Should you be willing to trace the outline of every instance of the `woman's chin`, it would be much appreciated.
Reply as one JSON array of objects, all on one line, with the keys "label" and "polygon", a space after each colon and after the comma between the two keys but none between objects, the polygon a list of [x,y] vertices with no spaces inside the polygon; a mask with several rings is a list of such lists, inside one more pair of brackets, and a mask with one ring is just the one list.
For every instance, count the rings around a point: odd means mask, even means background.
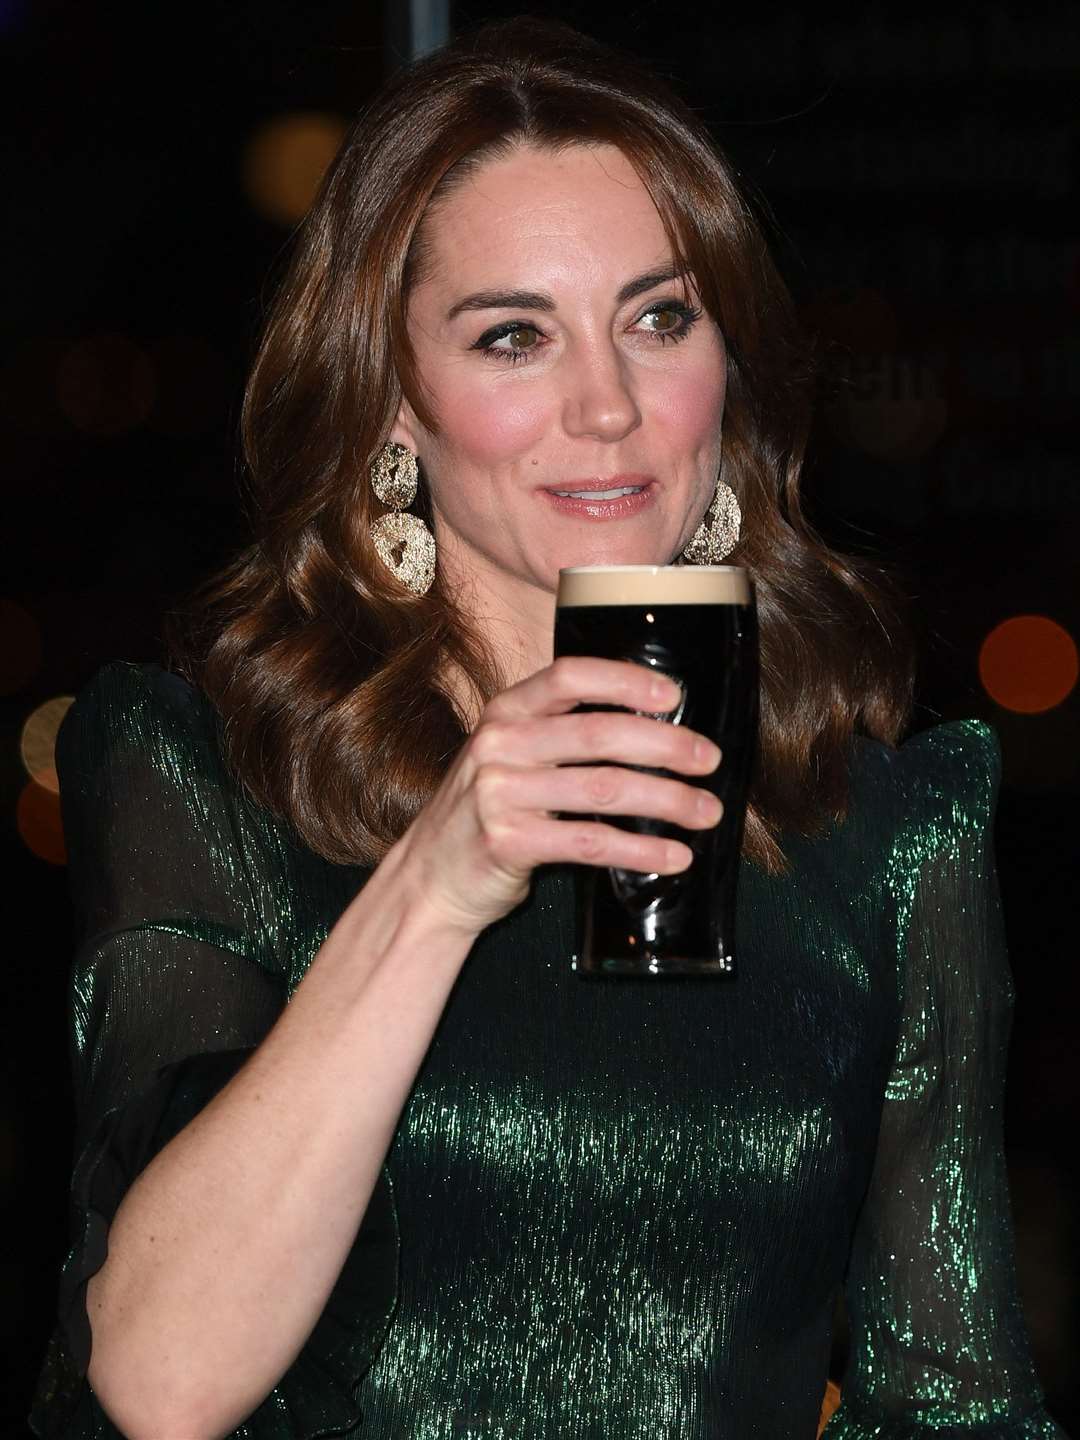
[{"label": "woman's chin", "polygon": [[655,547],[600,547],[585,546],[565,553],[558,561],[552,573],[553,585],[557,584],[559,569],[589,566],[622,566],[635,565],[662,566],[672,564],[676,557],[669,551],[658,552]]}]

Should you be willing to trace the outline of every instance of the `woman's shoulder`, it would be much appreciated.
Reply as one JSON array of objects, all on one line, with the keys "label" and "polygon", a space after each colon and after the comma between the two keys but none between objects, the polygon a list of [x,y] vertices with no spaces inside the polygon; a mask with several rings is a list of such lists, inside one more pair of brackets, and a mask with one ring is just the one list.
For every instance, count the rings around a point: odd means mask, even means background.
[{"label": "woman's shoulder", "polygon": [[905,808],[946,806],[964,796],[989,804],[1001,783],[1002,755],[998,734],[989,723],[976,717],[938,723],[909,737],[896,747],[862,735],[854,738],[852,757],[852,783],[897,794]]},{"label": "woman's shoulder", "polygon": [[910,735],[897,746],[863,735],[853,736],[849,751],[849,793],[845,815],[815,837],[785,836],[789,879],[849,906],[857,895],[877,895],[904,885],[927,866],[969,844],[981,851],[990,844],[1001,773],[1001,749],[995,730],[983,720],[971,718],[942,722]]},{"label": "woman's shoulder", "polygon": [[212,817],[222,827],[232,827],[241,797],[225,762],[214,710],[199,689],[157,664],[112,661],[100,667],[77,693],[60,726],[54,756],[69,851],[83,848],[96,854],[128,845],[145,847],[160,832],[180,833],[206,826]]},{"label": "woman's shoulder", "polygon": [[205,696],[185,679],[156,663],[113,660],[101,665],[76,694],[73,708],[85,717],[107,722],[123,716],[138,717],[164,725],[180,720],[186,724],[204,726],[210,715],[210,705]]},{"label": "woman's shoulder", "polygon": [[216,770],[219,745],[215,714],[207,698],[184,678],[155,663],[111,661],[101,666],[80,689],[66,714],[57,739],[58,764],[70,771],[115,754],[155,756],[164,764],[169,757],[191,759],[196,757]]},{"label": "woman's shoulder", "polygon": [[950,849],[963,834],[988,836],[992,829],[1002,774],[1002,751],[995,728],[980,718],[966,718],[939,723],[912,735],[895,747],[867,737],[856,737],[852,753],[850,813],[860,816],[866,829],[876,833],[884,845],[885,855],[929,856]]}]

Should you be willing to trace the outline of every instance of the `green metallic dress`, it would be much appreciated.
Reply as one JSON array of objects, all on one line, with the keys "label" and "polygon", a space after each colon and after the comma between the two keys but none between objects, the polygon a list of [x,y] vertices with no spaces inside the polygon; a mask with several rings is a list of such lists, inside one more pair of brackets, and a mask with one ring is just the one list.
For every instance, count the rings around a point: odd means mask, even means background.
[{"label": "green metallic dress", "polygon": [[[853,1349],[828,1440],[1026,1440],[1063,1435],[1042,1406],[1016,1291],[1000,1129],[1011,996],[991,838],[1001,758],[993,730],[973,720],[941,724],[892,749],[863,737],[852,742],[850,817],[818,840],[787,838],[790,874],[776,879],[745,863],[739,883],[739,977],[590,981],[571,973],[572,875],[566,866],[541,867],[527,902],[480,937],[463,968],[401,1117],[376,1191],[330,1300],[298,1359],[235,1435],[264,1440],[341,1436],[406,1440],[813,1440],[824,1390],[837,1292],[845,1289]],[[84,1378],[90,1345],[84,1286],[105,1258],[108,1224],[132,1178],[233,1074],[275,1021],[329,930],[370,872],[327,864],[240,792],[222,765],[213,710],[193,688],[158,667],[113,663],[99,671],[64,721],[57,757],[80,938],[70,989],[78,1120],[69,1257],[31,1422],[39,1435],[85,1439],[118,1435]]]}]

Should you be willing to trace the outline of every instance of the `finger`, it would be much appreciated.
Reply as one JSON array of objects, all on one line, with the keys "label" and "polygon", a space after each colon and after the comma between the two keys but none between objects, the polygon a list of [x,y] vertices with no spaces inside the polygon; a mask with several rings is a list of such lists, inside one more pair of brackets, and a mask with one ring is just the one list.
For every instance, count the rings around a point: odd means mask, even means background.
[{"label": "finger", "polygon": [[599,822],[555,819],[531,816],[520,824],[506,824],[489,833],[489,851],[498,863],[515,870],[527,870],[539,864],[571,862],[639,871],[645,874],[674,874],[686,869],[693,860],[693,852],[682,842],[622,830]]},{"label": "finger", "polygon": [[601,760],[675,770],[702,775],[716,770],[722,754],[714,742],[694,731],[643,716],[617,712],[594,711],[584,713],[557,715],[510,724],[482,722],[471,738],[472,755],[477,766],[489,763],[523,766],[552,765]]},{"label": "finger", "polygon": [[703,829],[717,824],[723,813],[723,805],[711,792],[701,787],[614,766],[521,768],[494,764],[481,767],[476,776],[477,793],[482,813],[497,814],[515,810],[609,814],[662,819],[686,828]]},{"label": "finger", "polygon": [[643,665],[632,662],[584,656],[565,656],[498,695],[486,707],[485,716],[499,721],[565,713],[578,704],[618,704],[633,710],[653,712],[673,709],[681,697],[681,691],[675,682]]}]

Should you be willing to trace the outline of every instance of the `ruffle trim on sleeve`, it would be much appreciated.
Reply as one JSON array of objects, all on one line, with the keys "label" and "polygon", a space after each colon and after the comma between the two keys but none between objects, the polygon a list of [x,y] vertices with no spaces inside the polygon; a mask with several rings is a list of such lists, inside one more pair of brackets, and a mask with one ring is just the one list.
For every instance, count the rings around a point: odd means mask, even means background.
[{"label": "ruffle trim on sleeve", "polygon": [[897,1416],[844,1397],[822,1433],[822,1440],[1068,1440],[1068,1436],[1041,1406],[1024,1414],[983,1423],[943,1423],[934,1417],[935,1407],[924,1407],[925,1419],[911,1414]]},{"label": "ruffle trim on sleeve", "polygon": [[[139,1095],[108,1113],[76,1162],[72,1183],[71,1246],[61,1271],[57,1326],[49,1342],[28,1422],[41,1440],[123,1440],[86,1382],[92,1340],[85,1299],[88,1281],[106,1263],[108,1230],[126,1191],[152,1158],[224,1087],[253,1051],[247,1048],[190,1057],[159,1069]],[[233,1433],[237,1440],[310,1440],[347,1431],[361,1421],[357,1392],[389,1326],[397,1298],[398,1230],[389,1177],[383,1170],[355,1240],[320,1319],[293,1364],[263,1403]]]}]

